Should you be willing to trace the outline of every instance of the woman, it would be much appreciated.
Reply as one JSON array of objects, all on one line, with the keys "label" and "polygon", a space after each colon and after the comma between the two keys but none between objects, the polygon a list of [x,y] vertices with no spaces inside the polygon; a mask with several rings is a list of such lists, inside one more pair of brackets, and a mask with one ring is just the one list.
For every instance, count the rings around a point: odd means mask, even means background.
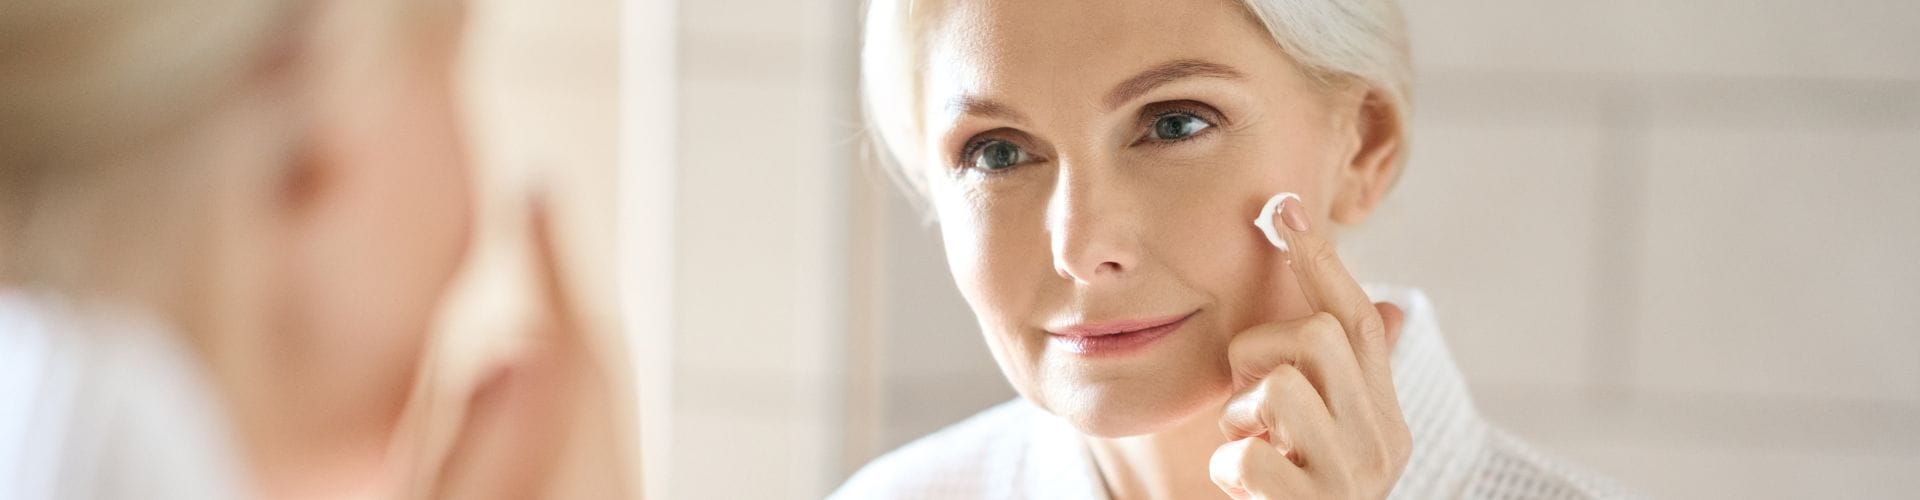
[{"label": "woman", "polygon": [[[1414,289],[1374,288],[1379,305],[1348,274],[1333,249],[1334,227],[1361,224],[1389,191],[1403,164],[1410,69],[1398,7],[1389,0],[1197,0],[1172,4],[1148,1],[874,1],[868,11],[862,79],[871,122],[908,184],[923,193],[941,226],[949,265],[1001,369],[1022,397],[889,454],[857,473],[836,495],[846,498],[1381,498],[1585,498],[1617,495],[1607,483],[1546,459],[1478,418],[1438,332],[1431,305]],[[1260,219],[1276,230],[1274,244],[1248,221]],[[1298,193],[1272,211],[1264,204],[1281,192]]]},{"label": "woman", "polygon": [[[463,436],[444,460],[423,449],[423,432],[402,421],[416,395],[435,312],[466,251],[474,204],[452,83],[465,13],[456,1],[71,0],[10,5],[0,26],[0,229],[0,418],[0,498],[326,498],[426,496],[524,498],[540,492],[567,423],[568,391],[591,383],[578,337],[562,321],[540,329],[545,336],[475,394]],[[567,318],[549,278],[542,305],[556,318]]]}]

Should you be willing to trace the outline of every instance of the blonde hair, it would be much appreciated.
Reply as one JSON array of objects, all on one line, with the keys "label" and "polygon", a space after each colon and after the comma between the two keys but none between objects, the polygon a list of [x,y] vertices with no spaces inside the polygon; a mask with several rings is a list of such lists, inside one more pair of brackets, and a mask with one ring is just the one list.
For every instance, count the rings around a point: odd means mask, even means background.
[{"label": "blonde hair", "polygon": [[[294,9],[292,0],[63,0],[52,2],[14,2],[0,22],[0,84],[0,142],[0,281],[61,289],[97,286],[104,280],[164,281],[175,274],[157,275],[191,249],[208,222],[204,192],[217,166],[189,150],[196,128],[221,110],[221,103],[244,91],[269,62]],[[139,277],[107,277],[127,273],[144,274]]]},{"label": "blonde hair", "polygon": [[[1377,91],[1392,105],[1394,122],[1404,136],[1411,96],[1412,73],[1406,32],[1399,4],[1394,0],[1240,0],[1250,15],[1259,21],[1279,45],[1300,66],[1325,84],[1359,83]],[[870,0],[867,5],[861,60],[861,90],[869,137],[884,164],[890,156],[890,176],[912,193],[924,194],[927,186],[924,171],[916,164],[924,158],[919,141],[922,128],[919,75],[924,74],[924,35],[939,2],[920,0]]]},{"label": "blonde hair", "polygon": [[[14,2],[0,18],[0,140],[0,283],[69,291],[137,285],[170,286],[162,295],[177,294],[227,262],[206,262],[225,257],[211,254],[221,219],[233,217],[219,206],[221,191],[250,190],[284,181],[306,117],[309,69],[297,63],[312,42],[349,46],[357,53],[377,54],[424,19],[445,20],[446,0],[354,0],[351,8],[326,8],[329,2],[312,0],[61,0]],[[330,67],[336,80],[348,80],[369,68],[362,56],[349,67]],[[335,34],[316,29],[321,14],[338,14]]]}]

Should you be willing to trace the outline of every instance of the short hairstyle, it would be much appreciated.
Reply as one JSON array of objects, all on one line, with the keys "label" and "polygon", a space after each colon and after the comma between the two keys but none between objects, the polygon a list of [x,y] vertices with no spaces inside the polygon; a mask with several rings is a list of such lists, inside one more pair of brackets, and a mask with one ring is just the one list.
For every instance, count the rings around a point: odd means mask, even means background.
[{"label": "short hairstyle", "polygon": [[[1240,0],[1249,15],[1263,25],[1276,43],[1308,73],[1325,84],[1356,83],[1370,87],[1390,102],[1400,134],[1406,134],[1412,72],[1404,19],[1396,0]],[[924,195],[927,187],[923,169],[918,164],[924,156],[920,142],[923,124],[919,77],[924,73],[925,33],[940,5],[941,0],[870,0],[867,5],[861,56],[861,92],[869,139],[895,179],[912,193]]]},{"label": "short hairstyle", "polygon": [[[318,37],[311,31],[327,1],[353,6],[328,10],[350,16],[351,33],[333,34],[324,43],[376,44],[368,53],[451,16],[453,0],[61,0],[10,2],[0,20],[0,121],[0,283],[62,288],[75,284],[77,274],[105,275],[100,249],[133,246],[148,254],[190,243],[204,223],[209,181],[234,172],[210,167],[212,152],[192,152],[184,157],[161,154],[190,147],[182,132],[213,119],[230,102],[285,64],[302,40]],[[275,136],[277,144],[240,144],[242,137],[221,144],[267,152],[293,148],[293,131],[253,131]],[[267,170],[276,158],[252,158],[251,170]],[[284,116],[289,129],[298,117]]]}]

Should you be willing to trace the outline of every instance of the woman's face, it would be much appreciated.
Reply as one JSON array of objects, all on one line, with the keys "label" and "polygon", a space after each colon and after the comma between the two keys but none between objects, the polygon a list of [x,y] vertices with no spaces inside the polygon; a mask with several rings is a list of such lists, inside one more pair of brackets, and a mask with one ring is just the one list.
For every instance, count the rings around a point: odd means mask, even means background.
[{"label": "woman's face", "polygon": [[[293,354],[279,358],[284,390],[298,388],[297,404],[356,418],[336,417],[335,425],[379,429],[396,418],[411,388],[437,308],[467,249],[473,214],[473,189],[461,134],[454,83],[454,65],[461,40],[457,28],[441,31],[417,30],[399,35],[393,47],[363,47],[346,44],[318,46],[314,91],[321,108],[312,133],[307,185],[294,190],[282,231],[289,236],[280,282],[284,288],[274,347]],[[361,71],[347,70],[355,57],[385,58]]]},{"label": "woman's face", "polygon": [[1204,411],[1217,411],[1231,389],[1225,349],[1235,332],[1258,324],[1304,316],[1309,312],[1281,258],[1251,222],[1269,197],[1284,190],[1300,194],[1312,212],[1355,222],[1371,204],[1339,201],[1368,198],[1350,167],[1365,142],[1352,122],[1364,94],[1329,88],[1298,68],[1257,21],[1231,0],[1168,3],[1145,0],[1043,2],[992,0],[948,4],[926,34],[928,68],[922,79],[924,162],[952,273],[973,309],[1002,371],[1023,395],[1092,435],[1112,437],[1156,432]]}]

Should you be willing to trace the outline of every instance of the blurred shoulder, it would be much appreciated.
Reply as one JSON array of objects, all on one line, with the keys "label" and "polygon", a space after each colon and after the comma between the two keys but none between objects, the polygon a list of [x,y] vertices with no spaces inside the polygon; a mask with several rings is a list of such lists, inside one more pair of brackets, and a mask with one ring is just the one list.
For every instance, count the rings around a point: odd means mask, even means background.
[{"label": "blurred shoulder", "polygon": [[0,498],[183,498],[206,499],[244,498],[244,467],[217,395],[190,348],[153,316],[125,306],[76,301],[48,292],[0,288],[0,475],[12,474],[0,483]]},{"label": "blurred shoulder", "polygon": [[1030,445],[1031,429],[1047,415],[1023,399],[1016,399],[995,406],[886,454],[865,465],[842,485],[830,498],[834,499],[903,498],[942,499],[1005,498],[1004,492],[996,490],[1010,484],[1007,480],[1018,474]]}]

